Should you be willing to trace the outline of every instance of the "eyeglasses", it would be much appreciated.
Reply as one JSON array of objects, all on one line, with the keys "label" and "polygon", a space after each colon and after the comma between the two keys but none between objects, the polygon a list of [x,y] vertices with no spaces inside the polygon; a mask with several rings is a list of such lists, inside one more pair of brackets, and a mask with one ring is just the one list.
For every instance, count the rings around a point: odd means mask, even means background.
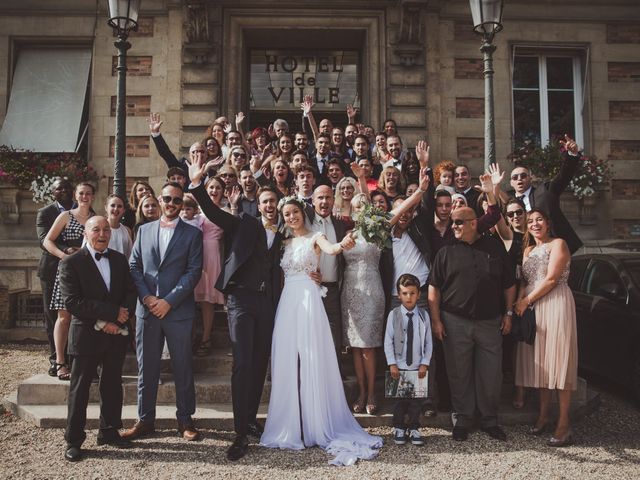
[{"label": "eyeglasses", "polygon": [[529,174],[525,172],[521,172],[523,173],[515,174],[511,175],[511,180],[512,180],[516,181],[521,179],[525,179],[529,177]]},{"label": "eyeglasses", "polygon": [[232,152],[232,155],[236,158],[245,158],[246,160],[246,154],[241,152]]},{"label": "eyeglasses", "polygon": [[174,205],[179,206],[183,204],[183,198],[179,197],[163,196],[161,198],[164,204],[166,204],[173,203]]},{"label": "eyeglasses", "polygon": [[520,209],[517,210],[506,212],[507,217],[512,218],[515,216],[520,216],[524,214],[524,210]]},{"label": "eyeglasses", "polygon": [[461,226],[466,222],[476,220],[475,218],[473,219],[454,219],[453,221],[453,225],[460,226]]},{"label": "eyeglasses", "polygon": [[219,175],[221,176],[219,177],[228,178],[236,178],[236,175],[231,173],[223,173]]}]

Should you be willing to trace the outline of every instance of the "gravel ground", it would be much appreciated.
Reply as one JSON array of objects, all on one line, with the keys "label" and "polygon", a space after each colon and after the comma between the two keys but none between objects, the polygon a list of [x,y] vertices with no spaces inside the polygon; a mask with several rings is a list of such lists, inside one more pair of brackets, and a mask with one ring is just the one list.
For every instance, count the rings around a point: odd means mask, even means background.
[{"label": "gravel ground", "polygon": [[[0,443],[3,453],[0,457],[0,478],[22,479],[87,478],[95,479],[110,478],[193,478],[197,477],[266,479],[333,478],[399,479],[404,478],[542,478],[549,479],[566,478],[631,479],[640,477],[640,412],[629,400],[602,391],[601,408],[573,426],[577,444],[567,448],[553,449],[545,446],[545,439],[526,436],[526,426],[507,427],[508,443],[493,441],[480,432],[474,432],[466,443],[453,443],[447,430],[426,428],[422,430],[426,438],[425,447],[397,446],[393,444],[389,429],[370,429],[371,433],[385,436],[385,446],[376,460],[359,462],[356,466],[345,468],[332,467],[327,464],[328,456],[320,449],[314,448],[299,452],[269,450],[252,445],[248,456],[233,465],[225,459],[225,451],[233,437],[232,432],[204,430],[204,441],[186,444],[172,431],[160,431],[156,436],[140,440],[134,449],[124,450],[95,446],[96,431],[89,431],[84,447],[87,455],[85,460],[77,464],[70,464],[63,459],[63,431],[59,429],[40,429],[7,413],[0,415]],[[14,390],[21,380],[46,369],[45,348],[39,345],[0,345],[0,397]]]}]

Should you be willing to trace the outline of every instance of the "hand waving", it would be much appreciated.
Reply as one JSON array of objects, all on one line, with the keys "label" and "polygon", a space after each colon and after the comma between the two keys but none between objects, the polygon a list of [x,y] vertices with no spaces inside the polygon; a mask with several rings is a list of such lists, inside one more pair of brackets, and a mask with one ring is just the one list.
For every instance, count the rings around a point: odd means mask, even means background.
[{"label": "hand waving", "polygon": [[303,101],[300,105],[304,115],[308,116],[312,109],[314,105],[313,101],[313,97],[310,95],[305,95]]},{"label": "hand waving", "polygon": [[349,119],[349,120],[353,120],[354,119],[356,115],[358,110],[355,108],[350,104],[348,104],[346,108],[346,112]]},{"label": "hand waving", "polygon": [[495,187],[499,185],[502,181],[504,177],[505,173],[501,172],[499,164],[495,163],[489,165],[489,169],[488,173],[489,173],[491,177],[491,181],[494,186]]},{"label": "hand waving", "polygon": [[479,176],[480,184],[480,191],[484,193],[492,193],[494,189],[494,186],[492,182],[492,178],[491,174],[487,173],[485,173]]},{"label": "hand waving", "polygon": [[415,148],[416,154],[419,161],[421,169],[423,169],[429,166],[429,151],[430,147],[428,143],[424,140],[419,140]]},{"label": "hand waving", "polygon": [[427,174],[427,169],[423,167],[420,171],[419,180],[419,189],[423,191],[425,193],[428,188],[430,183],[430,179],[428,175]]},{"label": "hand waving", "polygon": [[160,133],[160,128],[163,122],[160,119],[160,114],[158,113],[151,113],[149,119],[149,126],[151,133]]},{"label": "hand waving", "polygon": [[245,118],[245,116],[243,112],[238,112],[236,115],[235,119],[235,123],[237,128],[244,122]]}]

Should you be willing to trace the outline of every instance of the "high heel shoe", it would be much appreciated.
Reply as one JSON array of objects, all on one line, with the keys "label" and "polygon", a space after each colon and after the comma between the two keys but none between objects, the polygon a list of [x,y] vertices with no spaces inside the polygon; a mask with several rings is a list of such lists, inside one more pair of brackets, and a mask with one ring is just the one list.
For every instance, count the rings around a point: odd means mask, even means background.
[{"label": "high heel shoe", "polygon": [[573,434],[570,429],[562,440],[553,436],[547,441],[547,445],[551,447],[562,447],[569,446],[573,444]]},{"label": "high heel shoe", "polygon": [[378,406],[375,397],[369,397],[368,401],[367,399],[366,412],[370,415],[374,415],[376,414],[378,410]]},{"label": "high heel shoe", "polygon": [[366,397],[362,396],[361,396],[353,403],[352,408],[353,412],[356,413],[363,413],[365,410]]},{"label": "high heel shoe", "polygon": [[535,436],[539,436],[543,434],[544,434],[547,429],[548,425],[548,422],[546,422],[541,426],[539,427],[535,424],[529,428],[528,433],[529,434]]}]

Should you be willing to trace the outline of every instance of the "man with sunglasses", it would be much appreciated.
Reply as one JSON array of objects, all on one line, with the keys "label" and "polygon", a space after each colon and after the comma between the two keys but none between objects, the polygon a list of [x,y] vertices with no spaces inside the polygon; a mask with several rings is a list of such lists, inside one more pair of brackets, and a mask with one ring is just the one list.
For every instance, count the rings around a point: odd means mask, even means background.
[{"label": "man with sunglasses", "polygon": [[139,229],[130,259],[131,274],[138,291],[136,341],[138,368],[138,422],[120,435],[126,439],[134,439],[153,432],[156,413],[156,405],[162,350],[165,338],[169,348],[172,370],[175,384],[178,430],[184,439],[190,441],[199,439],[200,435],[194,426],[192,416],[195,411],[195,391],[192,364],[191,332],[195,313],[194,288],[200,279],[202,271],[202,231],[182,221],[179,216],[183,203],[183,189],[178,183],[168,183],[162,188],[161,201],[162,216],[159,220],[145,224]]},{"label": "man with sunglasses", "polygon": [[578,145],[569,135],[565,134],[564,140],[559,141],[564,150],[562,167],[553,179],[537,186],[533,186],[531,173],[528,168],[521,166],[515,167],[511,173],[511,185],[514,190],[509,193],[522,201],[526,208],[527,212],[535,208],[543,209],[550,217],[552,224],[552,232],[554,236],[565,239],[572,254],[582,246],[581,241],[560,208],[560,196],[570,183],[578,168],[581,157]]},{"label": "man with sunglasses", "polygon": [[478,233],[478,221],[475,211],[468,207],[460,207],[451,214],[456,242],[441,249],[436,256],[432,265],[429,280],[428,298],[434,336],[443,343],[453,407],[456,419],[452,435],[454,440],[463,441],[468,438],[468,429],[473,425],[476,409],[480,412],[481,430],[494,439],[506,440],[505,432],[496,424],[502,383],[502,335],[507,335],[511,328],[511,309],[515,300],[515,279],[508,256],[501,242],[493,237]]}]

